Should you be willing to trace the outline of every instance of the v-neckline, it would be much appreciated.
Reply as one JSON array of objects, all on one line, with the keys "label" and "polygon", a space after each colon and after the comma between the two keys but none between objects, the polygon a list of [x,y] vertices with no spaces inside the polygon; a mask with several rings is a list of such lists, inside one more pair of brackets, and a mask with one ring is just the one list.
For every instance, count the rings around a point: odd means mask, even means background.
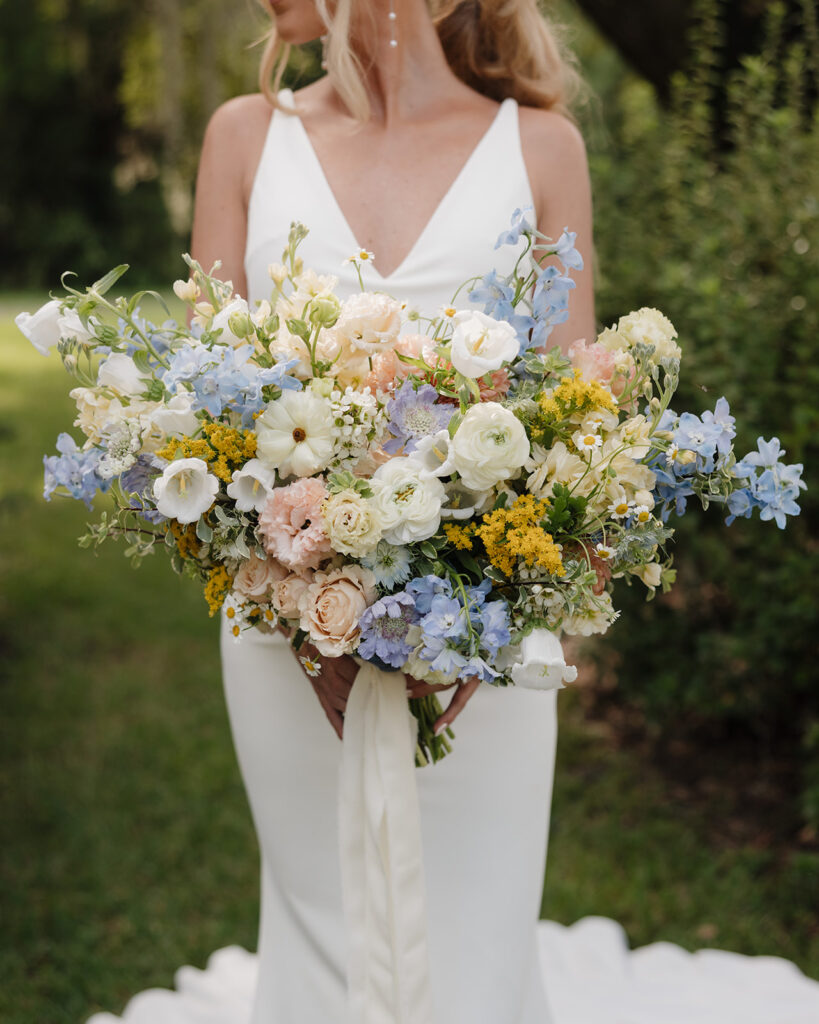
[{"label": "v-neckline", "polygon": [[[462,180],[466,176],[478,154],[494,131],[500,120],[502,111],[512,99],[505,99],[499,105],[491,122],[472,149],[458,172],[436,205],[417,238],[395,268],[388,274],[382,274],[374,262],[369,264],[371,270],[382,283],[389,282],[405,269],[433,227],[443,209],[448,202]],[[281,91],[288,94],[292,105],[288,115],[295,117],[306,150],[338,221],[348,238],[350,245],[350,254],[365,250],[358,241],[331,185],[301,117],[295,109],[294,95],[292,90],[286,89]]]}]

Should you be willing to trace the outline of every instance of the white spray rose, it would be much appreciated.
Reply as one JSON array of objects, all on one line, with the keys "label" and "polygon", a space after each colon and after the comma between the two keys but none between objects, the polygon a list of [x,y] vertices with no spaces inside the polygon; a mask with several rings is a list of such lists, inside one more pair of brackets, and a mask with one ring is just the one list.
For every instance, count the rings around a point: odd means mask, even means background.
[{"label": "white spray rose", "polygon": [[382,529],[377,512],[372,502],[353,489],[349,488],[333,494],[323,503],[322,508],[325,530],[335,551],[358,558],[371,552],[376,546],[381,538]]},{"label": "white spray rose", "polygon": [[124,353],[112,353],[101,364],[98,371],[97,381],[99,385],[108,387],[120,396],[136,397],[144,392],[149,378],[140,371],[131,357]]},{"label": "white spray rose", "polygon": [[246,512],[254,510],[260,513],[275,485],[275,470],[266,465],[258,459],[251,459],[232,474],[232,481],[226,488],[227,495],[235,500],[236,507],[239,511]]},{"label": "white spray rose", "polygon": [[460,311],[454,316],[455,327],[450,343],[450,361],[457,371],[467,377],[476,379],[499,368],[516,357],[519,351],[519,344],[514,328],[509,324],[477,311]]},{"label": "white spray rose", "polygon": [[403,545],[427,539],[436,532],[440,524],[442,504],[446,497],[446,492],[440,480],[426,473],[421,462],[411,457],[396,457],[378,468],[372,478],[373,500],[385,538],[390,544]]},{"label": "white spray rose", "polygon": [[530,454],[530,445],[523,426],[511,411],[494,402],[485,402],[471,407],[459,425],[451,444],[451,451],[455,470],[460,474],[468,488],[478,491],[485,490],[510,477],[523,466]]},{"label": "white spray rose", "polygon": [[154,480],[153,493],[157,504],[157,508],[162,514],[183,524],[195,523],[202,514],[209,509],[219,489],[219,480],[208,471],[207,462],[198,458],[183,458],[170,463],[164,470],[162,476]]},{"label": "white spray rose", "polygon": [[286,390],[277,401],[272,401],[256,421],[257,453],[262,462],[278,471],[283,478],[292,475],[300,477],[310,476],[323,469],[329,464],[334,452],[333,420],[330,402],[310,391]]}]

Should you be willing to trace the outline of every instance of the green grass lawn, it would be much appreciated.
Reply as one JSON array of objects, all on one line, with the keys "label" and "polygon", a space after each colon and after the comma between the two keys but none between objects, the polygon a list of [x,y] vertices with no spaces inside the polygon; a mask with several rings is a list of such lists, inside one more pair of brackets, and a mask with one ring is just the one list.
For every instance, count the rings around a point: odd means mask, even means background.
[{"label": "green grass lawn", "polygon": [[[0,303],[0,749],[1,892],[0,1019],[6,1024],[77,1024],[98,1008],[120,1011],[130,995],[149,986],[171,986],[174,969],[185,962],[202,966],[211,950],[231,942],[255,949],[258,863],[253,829],[233,753],[219,677],[217,631],[196,585],[175,576],[160,556],[134,573],[115,544],[95,555],[75,544],[88,518],[85,506],[69,499],[42,500],[42,456],[74,418],[68,380],[56,357],[44,359],[17,334],[10,315],[40,301],[6,296]],[[623,923],[633,946],[664,938],[692,948],[708,945],[789,957],[811,976],[819,977],[819,854],[715,842],[707,811],[675,803],[668,783],[638,753],[616,749],[603,729],[584,721],[576,692],[560,694],[561,732],[543,915],[567,923],[590,913],[611,916]]]}]

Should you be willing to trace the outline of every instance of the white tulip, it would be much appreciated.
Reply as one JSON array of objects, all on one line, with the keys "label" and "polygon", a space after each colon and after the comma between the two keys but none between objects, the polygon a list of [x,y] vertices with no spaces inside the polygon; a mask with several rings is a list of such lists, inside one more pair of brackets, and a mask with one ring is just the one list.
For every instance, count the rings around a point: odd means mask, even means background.
[{"label": "white tulip", "polygon": [[260,513],[275,484],[275,471],[257,459],[251,459],[240,469],[233,472],[232,481],[226,488],[228,496],[234,499],[238,511],[246,512],[254,510]]},{"label": "white tulip", "polygon": [[268,466],[278,470],[281,477],[292,475],[300,477],[313,475],[326,467],[334,455],[334,439],[332,411],[329,401],[309,391],[286,390],[277,400],[270,403],[256,421],[257,443],[257,456]]},{"label": "white tulip", "polygon": [[99,366],[97,381],[99,385],[108,387],[121,396],[135,397],[141,395],[145,390],[149,378],[140,371],[131,357],[124,353],[113,353]]},{"label": "white tulip", "polygon": [[219,489],[219,480],[208,471],[207,462],[198,458],[183,458],[170,463],[164,470],[162,476],[154,480],[153,491],[158,511],[167,517],[184,524],[196,522],[202,514],[210,508]]},{"label": "white tulip", "polygon": [[441,481],[426,472],[422,463],[412,457],[395,457],[378,468],[372,478],[371,483],[374,494],[372,501],[376,508],[385,539],[391,544],[402,545],[427,539],[435,533],[440,525],[441,509],[446,493]]},{"label": "white tulip", "polygon": [[483,491],[510,477],[523,466],[530,454],[529,442],[523,426],[511,411],[494,402],[485,402],[471,407],[458,426],[450,447],[455,470],[460,474],[467,488],[477,491]]},{"label": "white tulip", "polygon": [[462,311],[455,314],[454,320],[456,325],[450,343],[450,361],[457,371],[467,377],[476,379],[499,368],[516,357],[519,352],[519,343],[514,328],[506,322],[497,320],[483,313],[475,311]]}]

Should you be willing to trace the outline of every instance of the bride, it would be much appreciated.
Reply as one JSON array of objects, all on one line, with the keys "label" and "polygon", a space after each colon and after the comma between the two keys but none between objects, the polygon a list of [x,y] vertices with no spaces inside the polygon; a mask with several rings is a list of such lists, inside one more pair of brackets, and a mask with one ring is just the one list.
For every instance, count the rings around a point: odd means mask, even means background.
[{"label": "bride", "polygon": [[[582,253],[591,256],[591,200],[583,140],[565,110],[574,78],[534,0],[337,0],[272,0],[272,31],[262,69],[262,95],[241,96],[216,111],[206,133],[198,179],[192,249],[205,267],[221,259],[221,274],[253,303],[271,294],[268,266],[281,260],[291,220],[301,220],[311,231],[300,252],[307,267],[337,278],[340,297],[359,289],[354,269],[345,259],[360,252],[367,287],[407,298],[426,315],[449,303],[458,284],[491,268],[512,269],[514,247],[493,248],[515,210],[533,205],[539,229],[555,239],[568,224]],[[438,725],[457,723],[457,751],[445,761],[418,773],[434,1020],[451,1024],[545,1024],[551,1019],[537,958],[536,929],[544,870],[556,735],[554,693],[500,690],[471,681],[455,688]],[[262,859],[259,973],[251,1024],[326,1024],[345,1020],[346,943],[339,868],[337,788],[346,702],[357,668],[352,658],[322,659],[320,676],[308,677],[281,634],[246,636],[238,644],[222,629],[223,676],[234,740],[260,842]],[[301,44],[325,35],[326,77],[294,94],[268,86],[289,44]],[[595,336],[591,274],[586,270],[573,293],[571,321],[557,329],[550,340],[565,347],[575,338]],[[408,678],[408,693],[418,697],[431,689]]]}]

